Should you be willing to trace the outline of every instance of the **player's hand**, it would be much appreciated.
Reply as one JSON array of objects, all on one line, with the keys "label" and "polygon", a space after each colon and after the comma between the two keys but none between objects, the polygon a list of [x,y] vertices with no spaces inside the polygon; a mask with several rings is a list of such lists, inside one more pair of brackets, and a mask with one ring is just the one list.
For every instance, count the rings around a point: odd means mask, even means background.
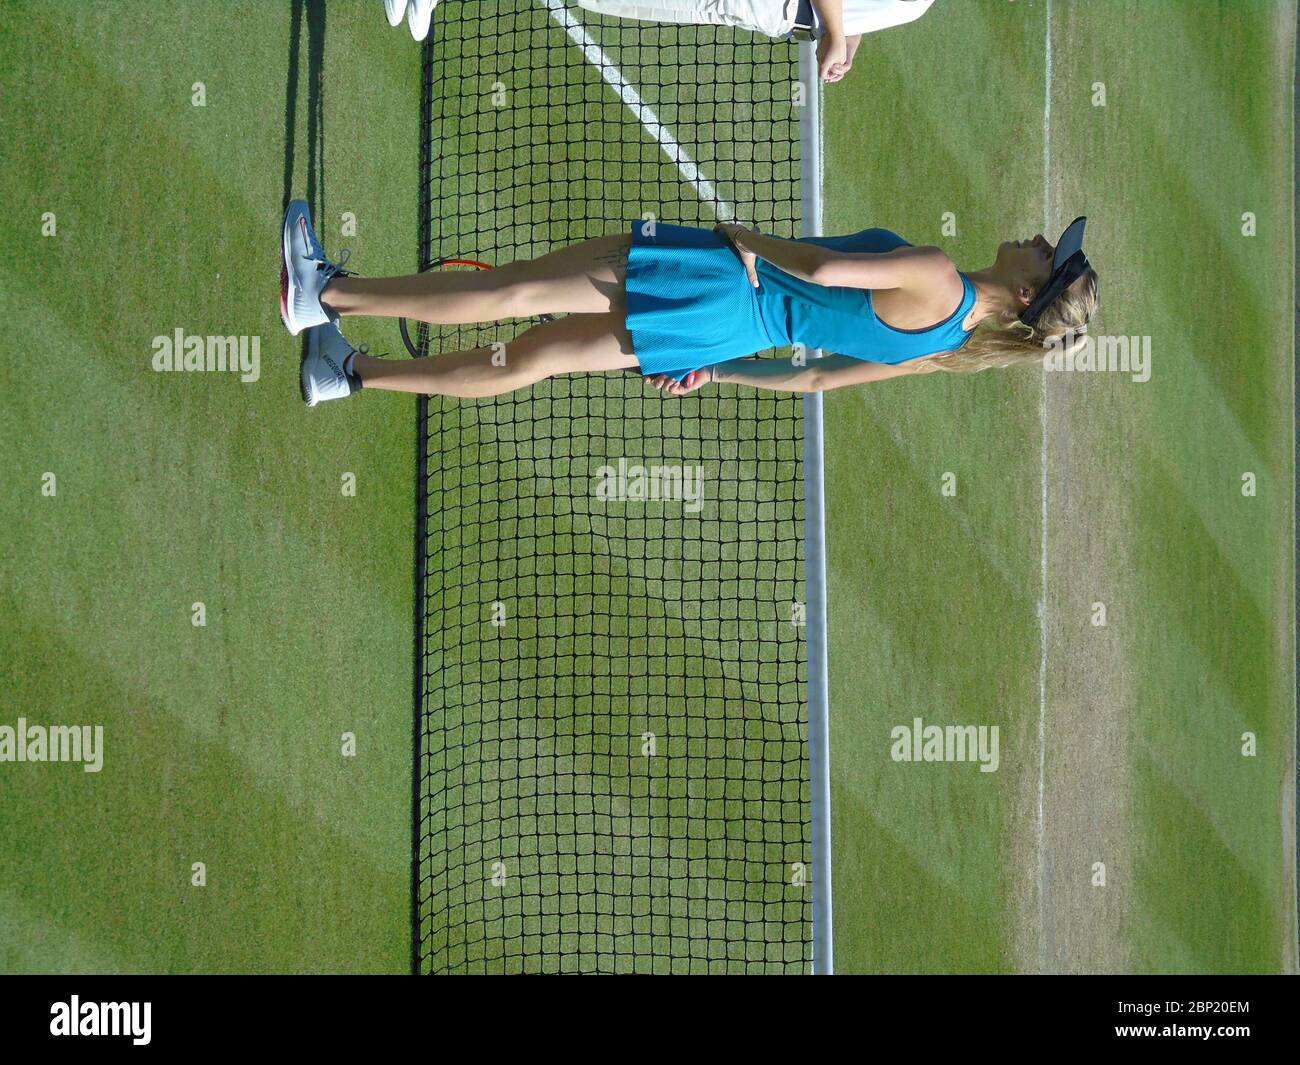
[{"label": "player's hand", "polygon": [[645,381],[666,394],[676,396],[681,396],[691,393],[713,380],[712,368],[707,367],[691,372],[681,382],[667,375],[654,375],[644,377]]},{"label": "player's hand", "polygon": [[757,255],[746,245],[746,239],[750,233],[746,228],[735,223],[727,222],[719,222],[714,227],[732,246],[740,258],[752,286],[758,288],[760,283],[757,271]]},{"label": "player's hand", "polygon": [[827,33],[819,39],[816,52],[818,62],[819,76],[823,82],[835,82],[841,80],[851,66],[846,37],[841,34],[831,34]]},{"label": "player's hand", "polygon": [[829,82],[839,82],[852,70],[855,57],[862,39],[862,35],[851,35],[846,38],[846,52],[844,61],[832,67]]}]

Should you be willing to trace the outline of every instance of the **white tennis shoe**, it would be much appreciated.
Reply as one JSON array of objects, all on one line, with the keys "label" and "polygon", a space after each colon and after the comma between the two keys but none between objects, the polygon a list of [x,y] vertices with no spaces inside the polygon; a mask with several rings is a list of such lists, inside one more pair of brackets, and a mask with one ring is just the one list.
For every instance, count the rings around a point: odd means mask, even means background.
[{"label": "white tennis shoe", "polygon": [[424,41],[429,32],[434,10],[439,0],[409,0],[407,7],[408,24],[413,37],[417,41]]},{"label": "white tennis shoe", "polygon": [[290,203],[285,216],[283,230],[283,257],[281,281],[281,313],[284,324],[292,335],[298,335],[305,329],[328,322],[332,317],[321,303],[321,294],[326,284],[335,276],[348,274],[343,268],[349,256],[346,251],[337,263],[328,260],[311,224],[310,209],[305,201],[295,200]]},{"label": "white tennis shoe", "polygon": [[353,358],[357,352],[342,334],[337,324],[332,322],[311,327],[308,334],[307,351],[302,361],[300,379],[302,396],[308,407],[313,407],[322,402],[346,397],[361,389],[361,382],[352,369]]},{"label": "white tennis shoe", "polygon": [[407,0],[384,0],[385,11],[388,23],[392,27],[398,27],[406,14],[407,4]]}]

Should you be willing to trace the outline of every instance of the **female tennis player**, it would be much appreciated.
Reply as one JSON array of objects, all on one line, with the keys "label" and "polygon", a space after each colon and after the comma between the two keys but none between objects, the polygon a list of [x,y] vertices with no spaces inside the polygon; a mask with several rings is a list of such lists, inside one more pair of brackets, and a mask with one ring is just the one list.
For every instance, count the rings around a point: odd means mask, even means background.
[{"label": "female tennis player", "polygon": [[[281,316],[292,335],[311,329],[301,372],[302,392],[309,407],[365,388],[476,399],[503,394],[560,374],[636,369],[662,391],[681,396],[714,381],[780,391],[813,392],[938,370],[960,372],[1041,363],[1047,353],[1080,347],[1098,300],[1098,278],[1082,250],[1084,219],[1074,221],[1055,248],[1043,238],[1001,243],[991,266],[964,273],[937,247],[914,247],[887,229],[870,229],[844,237],[786,240],[727,223],[712,230],[636,222],[630,234],[600,237],[494,270],[431,273],[376,279],[355,277],[327,258],[312,228],[306,203],[294,200],[285,217],[281,285]],[[499,344],[411,360],[388,360],[360,354],[344,337],[337,324],[341,316],[373,315],[452,325],[557,314],[567,317],[542,322]],[[816,359],[746,358],[755,353],[790,344],[837,353]]]}]

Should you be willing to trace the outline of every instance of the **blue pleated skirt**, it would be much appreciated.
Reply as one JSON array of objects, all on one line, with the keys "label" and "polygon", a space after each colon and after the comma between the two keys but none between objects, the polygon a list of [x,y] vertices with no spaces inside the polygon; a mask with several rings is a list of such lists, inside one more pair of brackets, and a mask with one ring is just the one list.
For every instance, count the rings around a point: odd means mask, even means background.
[{"label": "blue pleated skirt", "polygon": [[722,237],[711,229],[690,228],[638,221],[633,224],[626,282],[627,306],[626,323],[641,370],[645,375],[666,374],[680,380],[696,369],[759,352],[773,346],[761,318],[755,292],[738,257]]}]

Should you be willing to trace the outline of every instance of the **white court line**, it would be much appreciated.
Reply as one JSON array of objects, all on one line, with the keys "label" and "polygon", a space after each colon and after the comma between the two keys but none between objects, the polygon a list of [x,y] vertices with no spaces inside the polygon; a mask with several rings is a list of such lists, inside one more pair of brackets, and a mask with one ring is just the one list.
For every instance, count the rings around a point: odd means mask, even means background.
[{"label": "white court line", "polygon": [[[1048,583],[1048,455],[1047,376],[1044,372],[1040,397],[1041,475],[1040,525],[1041,557],[1039,618],[1040,622],[1040,701],[1038,731],[1039,763],[1037,818],[1039,892],[1038,896],[1040,972],[1046,970],[1046,930],[1044,925],[1046,884],[1044,799],[1045,783],[1045,761],[1046,695],[1048,649],[1047,601]],[[1044,236],[1049,231],[1051,208],[1051,137],[1050,133],[1052,72],[1052,0],[1046,0],[1045,39],[1045,85],[1043,139],[1043,184]]]},{"label": "white court line", "polygon": [[621,72],[564,4],[564,0],[543,0],[550,13],[581,50],[588,62],[592,64],[678,169],[684,180],[694,188],[701,201],[710,204],[719,220],[728,221],[736,217],[734,208],[720,197],[716,188],[703,174],[698,166],[653,110],[623,76]]}]

